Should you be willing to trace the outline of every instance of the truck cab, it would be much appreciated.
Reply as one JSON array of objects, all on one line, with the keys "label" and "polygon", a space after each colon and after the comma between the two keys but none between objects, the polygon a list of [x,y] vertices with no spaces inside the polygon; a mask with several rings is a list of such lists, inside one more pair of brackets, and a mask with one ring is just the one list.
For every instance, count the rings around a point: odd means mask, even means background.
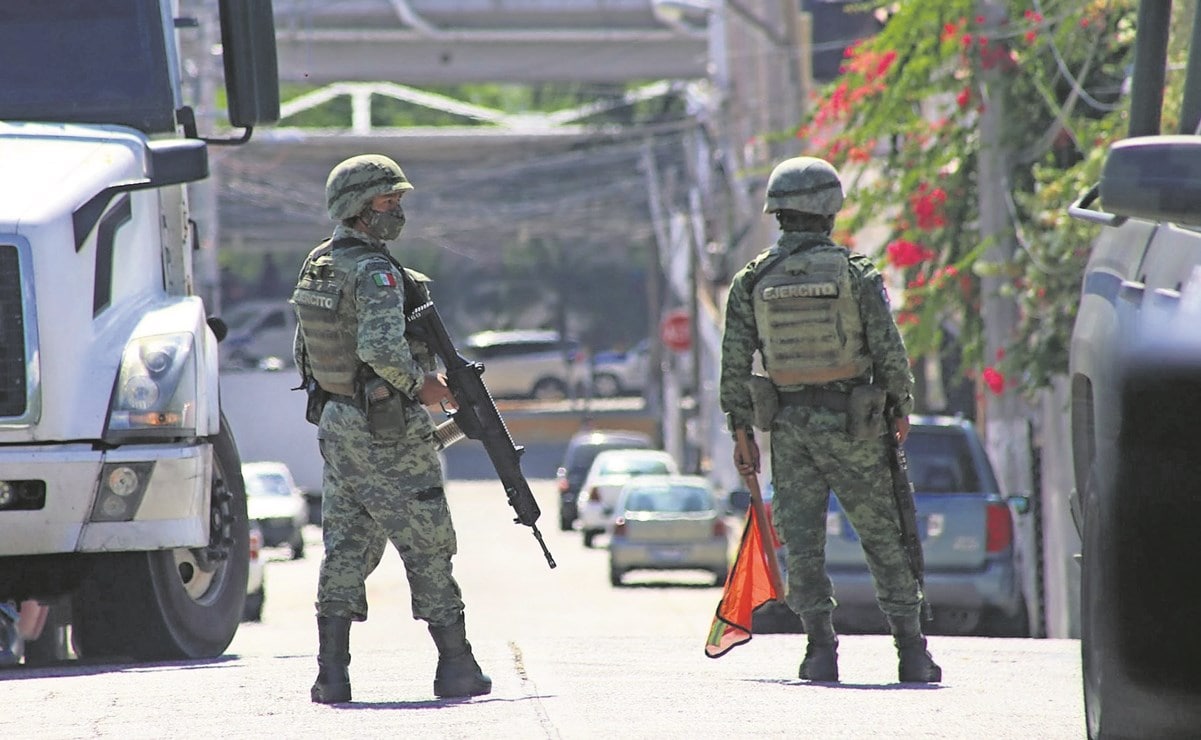
[{"label": "truck cab", "polygon": [[0,600],[35,599],[50,606],[49,626],[30,654],[53,659],[68,657],[154,659],[212,657],[224,651],[238,626],[246,593],[248,532],[238,452],[219,403],[217,341],[223,330],[198,292],[193,256],[199,230],[210,227],[189,210],[188,185],[208,177],[208,146],[246,141],[254,125],[279,118],[271,4],[252,0],[222,0],[208,17],[219,18],[231,125],[245,130],[240,139],[204,139],[196,129],[197,112],[184,99],[178,34],[201,28],[169,0],[81,0],[51,3],[22,3],[1,12],[0,63],[5,79],[0,114]]},{"label": "truck cab", "polygon": [[1110,146],[1099,183],[1068,209],[1073,216],[1101,226],[1085,271],[1070,350],[1071,422],[1075,490],[1070,503],[1081,540],[1081,641],[1084,702],[1088,737],[1194,737],[1201,722],[1201,635],[1195,627],[1201,616],[1201,588],[1191,565],[1197,558],[1193,523],[1201,514],[1201,463],[1197,443],[1201,404],[1201,135],[1201,23],[1194,28],[1178,134],[1163,135],[1160,130],[1171,4],[1145,0],[1140,4],[1128,137]]}]

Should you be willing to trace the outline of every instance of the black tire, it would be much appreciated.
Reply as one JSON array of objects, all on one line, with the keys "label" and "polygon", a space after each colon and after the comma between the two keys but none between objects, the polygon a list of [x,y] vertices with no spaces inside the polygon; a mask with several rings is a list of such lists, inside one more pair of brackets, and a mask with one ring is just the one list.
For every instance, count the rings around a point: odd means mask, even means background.
[{"label": "black tire", "polygon": [[243,621],[256,622],[261,622],[262,618],[263,607],[265,602],[265,585],[260,585],[260,588],[255,592],[247,595],[242,616]]},{"label": "black tire", "polygon": [[1084,515],[1084,531],[1082,540],[1081,579],[1081,643],[1082,681],[1086,728],[1089,739],[1104,737],[1103,698],[1106,694],[1105,674],[1113,675],[1114,627],[1114,613],[1113,602],[1116,592],[1113,582],[1113,572],[1106,561],[1106,531],[1110,525],[1103,513],[1104,508],[1099,496],[1098,481],[1095,468],[1089,480],[1083,505]]},{"label": "black tire", "polygon": [[305,552],[305,548],[302,530],[297,529],[292,540],[289,544],[292,560],[299,560],[304,558]]},{"label": "black tire", "polygon": [[574,520],[566,516],[561,514],[559,523],[561,531],[572,531],[573,529]]},{"label": "black tire", "polygon": [[222,654],[232,640],[241,621],[246,598],[249,552],[246,500],[240,460],[231,430],[222,414],[220,434],[213,440],[214,473],[210,497],[213,523],[210,544],[205,548],[144,552],[103,553],[95,555],[75,597],[73,608],[75,646],[81,657],[144,660],[213,658]]},{"label": "black tire", "polygon": [[72,654],[68,631],[70,620],[70,611],[69,600],[57,599],[50,606],[42,632],[37,639],[26,641],[24,647],[24,664],[28,667],[51,665],[71,658]]},{"label": "black tire", "polygon": [[611,566],[610,565],[609,576],[610,584],[614,587],[622,587],[623,585],[622,581],[623,573],[622,571]]},{"label": "black tire", "polygon": [[1012,616],[996,610],[989,610],[982,619],[980,632],[982,636],[997,637],[1025,638],[1030,636],[1030,630],[1028,610],[1024,600]]},{"label": "black tire", "polygon": [[556,378],[542,378],[534,384],[531,394],[532,398],[539,400],[565,400],[568,396],[568,386],[563,381]]},{"label": "black tire", "polygon": [[610,398],[620,396],[623,391],[622,385],[617,377],[608,373],[600,373],[595,376],[593,380],[593,388],[595,397]]},{"label": "black tire", "polygon": [[720,587],[724,586],[728,578],[728,569],[723,569],[721,570],[714,571],[715,586]]},{"label": "black tire", "polygon": [[593,548],[595,538],[598,533],[596,530],[584,530],[582,534],[584,547],[589,548]]}]

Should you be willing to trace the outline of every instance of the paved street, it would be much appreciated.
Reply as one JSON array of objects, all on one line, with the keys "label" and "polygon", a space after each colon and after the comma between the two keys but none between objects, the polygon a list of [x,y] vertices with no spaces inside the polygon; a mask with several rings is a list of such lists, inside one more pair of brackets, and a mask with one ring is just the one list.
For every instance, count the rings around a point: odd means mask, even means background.
[{"label": "paved street", "polygon": [[289,738],[391,737],[438,738],[920,738],[1074,738],[1083,736],[1077,641],[934,637],[930,645],[947,679],[939,686],[902,686],[896,683],[895,654],[888,636],[843,636],[840,685],[808,685],[794,678],[805,638],[801,635],[760,635],[717,661],[704,656],[702,647],[720,592],[701,575],[631,576],[633,586],[616,590],[608,585],[606,550],[583,548],[579,534],[558,531],[553,481],[531,481],[543,511],[544,535],[559,567],[549,569],[528,529],[513,524],[502,490],[493,482],[453,481],[449,493],[460,536],[457,570],[468,606],[468,632],[480,663],[495,682],[492,695],[464,701],[438,701],[431,692],[436,653],[423,624],[411,620],[403,567],[391,551],[370,580],[371,619],[351,630],[353,704],[333,707],[310,704],[307,691],[315,674],[316,637],[312,603],[320,554],[319,530],[310,526],[308,556],[291,562],[282,551],[266,567],[267,596],[262,624],[244,624],[224,659],[149,665],[79,665],[0,671],[0,733],[9,738],[160,737]]}]

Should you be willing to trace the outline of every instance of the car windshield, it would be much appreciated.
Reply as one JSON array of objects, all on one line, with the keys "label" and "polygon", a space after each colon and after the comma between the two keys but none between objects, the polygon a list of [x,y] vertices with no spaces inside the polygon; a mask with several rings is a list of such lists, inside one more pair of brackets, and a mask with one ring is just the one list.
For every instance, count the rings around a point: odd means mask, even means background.
[{"label": "car windshield", "polygon": [[291,492],[285,477],[279,474],[257,474],[245,476],[245,483],[246,491],[248,496],[289,496]]},{"label": "car windshield", "polygon": [[661,458],[644,458],[619,456],[603,461],[598,472],[603,475],[626,474],[631,475],[669,474],[668,464]]},{"label": "car windshield", "polygon": [[923,493],[949,493],[982,491],[981,485],[966,438],[955,429],[948,433],[932,430],[925,430],[914,427],[905,442],[905,447],[910,475],[915,491]]},{"label": "car windshield", "polygon": [[630,491],[627,496],[625,507],[626,512],[693,513],[713,510],[712,497],[704,488],[693,486],[672,486],[666,487],[642,488]]}]

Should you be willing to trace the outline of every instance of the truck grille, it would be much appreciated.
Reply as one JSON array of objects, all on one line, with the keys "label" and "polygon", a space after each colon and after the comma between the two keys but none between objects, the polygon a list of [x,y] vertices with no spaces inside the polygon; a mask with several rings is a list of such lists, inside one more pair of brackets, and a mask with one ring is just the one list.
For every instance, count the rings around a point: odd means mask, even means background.
[{"label": "truck grille", "polygon": [[14,245],[0,244],[0,417],[19,417],[25,415],[27,408],[27,378],[24,315],[22,296],[21,273],[17,249]]}]

